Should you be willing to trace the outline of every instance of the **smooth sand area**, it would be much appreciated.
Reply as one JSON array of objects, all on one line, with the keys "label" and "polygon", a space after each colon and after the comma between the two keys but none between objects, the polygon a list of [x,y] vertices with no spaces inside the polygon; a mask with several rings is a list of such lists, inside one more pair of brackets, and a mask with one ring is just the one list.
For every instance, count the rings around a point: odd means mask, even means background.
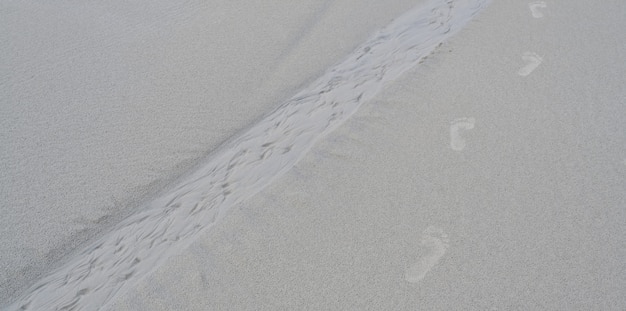
[{"label": "smooth sand area", "polygon": [[619,310],[626,307],[626,194],[626,108],[626,69],[624,2],[616,0],[599,3],[563,0],[538,3],[527,1],[494,1],[486,10],[424,62],[388,86],[341,127],[318,144],[296,167],[254,198],[241,205],[182,254],[174,258],[114,304],[110,310],[299,310]]},{"label": "smooth sand area", "polygon": [[415,5],[415,1],[404,0],[359,2],[355,1],[318,1],[292,2],[263,0],[246,2],[202,1],[77,2],[67,1],[4,1],[0,5],[0,200],[0,301],[6,301],[71,257],[87,243],[137,210],[144,203],[201,162],[222,142],[273,109],[354,49],[376,30]]}]

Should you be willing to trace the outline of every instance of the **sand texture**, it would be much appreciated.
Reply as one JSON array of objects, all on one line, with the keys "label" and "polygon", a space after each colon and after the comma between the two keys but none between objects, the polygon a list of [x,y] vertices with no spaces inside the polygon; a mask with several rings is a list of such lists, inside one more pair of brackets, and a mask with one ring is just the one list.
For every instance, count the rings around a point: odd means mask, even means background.
[{"label": "sand texture", "polygon": [[598,4],[581,1],[494,1],[468,0],[394,1],[341,1],[221,3],[200,1],[141,3],[36,3],[8,1],[0,5],[0,53],[0,87],[3,115],[0,119],[0,213],[0,308],[17,309],[195,310],[417,310],[530,310],[534,309],[619,310],[626,308],[626,112],[626,17],[626,2],[614,0]]},{"label": "sand texture", "polygon": [[[548,1],[541,18],[534,17],[528,3],[496,1],[426,60],[384,89],[341,127],[319,143],[293,169],[255,197],[237,207],[221,223],[112,306],[117,310],[219,309],[268,310],[619,310],[625,308],[626,274],[626,194],[626,140],[624,99],[626,75],[623,41],[624,5],[615,0],[605,6],[571,1]],[[523,57],[527,51],[537,54],[544,60],[525,77],[517,73],[528,64]]]},{"label": "sand texture", "polygon": [[[170,188],[201,164],[224,141],[288,99],[391,20],[415,5],[414,1],[379,1],[355,7],[354,2],[308,1],[302,4],[262,0],[244,4],[219,1],[149,1],[128,3],[120,1],[101,3],[6,1],[1,4],[0,33],[0,86],[2,114],[0,129],[0,237],[0,302],[20,292],[139,209],[156,195]],[[350,28],[345,26],[346,20],[352,20]]]}]

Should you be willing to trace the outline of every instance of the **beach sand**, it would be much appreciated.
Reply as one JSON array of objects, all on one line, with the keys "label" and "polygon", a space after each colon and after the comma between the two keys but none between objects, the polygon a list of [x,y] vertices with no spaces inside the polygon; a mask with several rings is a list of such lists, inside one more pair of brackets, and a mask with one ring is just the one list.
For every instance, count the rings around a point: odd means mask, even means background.
[{"label": "beach sand", "polygon": [[[617,310],[625,308],[626,274],[626,132],[625,128],[626,34],[626,4],[616,0],[597,5],[581,1],[496,1],[421,63],[387,86],[333,133],[322,139],[296,166],[257,195],[236,206],[200,238],[114,302],[110,310],[316,309],[427,310],[456,309],[590,309]],[[33,106],[9,105],[13,118],[39,117],[42,123],[2,119],[3,139],[15,147],[3,150],[3,204],[1,260],[3,267],[1,300],[14,295],[50,270],[63,256],[130,214],[137,204],[161,191],[223,141],[302,88],[381,27],[416,4],[406,1],[363,8],[356,2],[321,2],[293,5],[303,16],[296,19],[281,2],[265,9],[293,18],[291,26],[311,31],[290,31],[281,41],[277,21],[249,20],[242,32],[265,28],[250,37],[263,48],[250,52],[244,38],[222,38],[232,50],[205,51],[210,39],[190,50],[189,45],[204,34],[209,7],[187,7],[170,16],[184,36],[185,44],[172,43],[180,36],[169,35],[171,51],[158,51],[158,59],[180,59],[167,62],[168,68],[128,60],[125,64],[145,67],[111,93],[85,73],[53,94],[45,93],[50,77],[23,82],[24,77],[6,76],[2,91],[23,103],[34,98]],[[96,108],[85,108],[81,96],[107,103],[99,120],[89,120]],[[57,132],[43,125],[68,116],[67,111],[75,113]],[[22,59],[21,63],[50,75],[58,75],[60,69],[45,70]],[[109,61],[86,68],[109,74]],[[69,103],[45,112],[42,107],[47,101]],[[270,46],[257,37],[268,33],[276,36]],[[95,95],[81,84],[97,85],[102,95]],[[222,12],[238,12],[242,7],[230,3]],[[211,67],[220,54],[233,59]],[[129,102],[137,103],[139,95],[139,112],[128,112]],[[152,70],[164,74],[142,84]],[[156,48],[162,32],[152,29]],[[240,20],[259,10],[247,7]],[[38,109],[31,115],[18,109]],[[268,67],[247,71],[252,65]],[[152,51],[144,41],[142,51]]]},{"label": "beach sand", "polygon": [[72,257],[86,245],[138,210],[147,202],[204,162],[221,143],[256,121],[319,76],[330,66],[349,53],[375,31],[415,5],[415,0],[378,1],[356,6],[357,2],[309,1],[302,3],[263,0],[240,3],[216,1],[172,1],[85,3],[57,1],[43,3],[10,1],[0,3],[0,88],[2,114],[0,128],[0,301],[6,301]]},{"label": "beach sand", "polygon": [[[624,41],[624,4],[618,1],[596,6],[582,1],[547,1],[541,18],[534,17],[528,2],[497,1],[420,65],[386,87],[375,99],[367,103],[343,126],[320,142],[296,167],[258,195],[233,210],[220,224],[118,301],[114,310],[222,309],[439,310],[558,309],[619,310],[626,306],[625,246],[626,132],[624,128],[626,90],[621,86],[626,79]],[[531,71],[524,55],[539,55],[542,62]]]}]

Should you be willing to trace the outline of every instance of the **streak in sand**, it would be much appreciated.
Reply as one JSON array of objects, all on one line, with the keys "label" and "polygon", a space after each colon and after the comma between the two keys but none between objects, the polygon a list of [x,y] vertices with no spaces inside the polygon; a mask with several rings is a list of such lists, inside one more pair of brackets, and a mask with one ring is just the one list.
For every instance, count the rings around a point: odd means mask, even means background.
[{"label": "streak in sand", "polygon": [[185,249],[202,233],[218,221],[229,208],[257,193],[296,164],[318,140],[336,128],[347,119],[366,101],[372,98],[386,82],[396,78],[431,53],[445,40],[458,31],[488,4],[489,0],[432,0],[409,11],[378,32],[337,65],[329,69],[323,76],[255,124],[219,148],[207,163],[170,191],[146,205],[141,211],[125,220],[61,267],[32,286],[22,297],[5,309],[10,310],[93,310],[105,307],[115,296],[124,292],[165,262],[169,258]]}]

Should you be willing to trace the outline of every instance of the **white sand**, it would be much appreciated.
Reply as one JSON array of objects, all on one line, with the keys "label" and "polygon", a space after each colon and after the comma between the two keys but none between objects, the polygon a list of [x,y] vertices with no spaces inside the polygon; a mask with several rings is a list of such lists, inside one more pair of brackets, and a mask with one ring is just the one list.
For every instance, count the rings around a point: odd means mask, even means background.
[{"label": "white sand", "polygon": [[[624,3],[613,0],[601,6],[581,1],[546,1],[542,19],[534,18],[527,2],[497,1],[431,57],[363,106],[351,120],[316,146],[292,171],[236,210],[181,255],[173,259],[114,305],[111,310],[310,309],[432,310],[547,309],[622,310],[626,305],[626,227],[626,165],[626,136],[624,128],[626,88],[621,87],[626,80],[624,38]],[[529,64],[522,58],[529,51],[544,59],[528,76],[517,72]]]},{"label": "white sand", "polygon": [[[546,6],[532,7],[528,3],[496,2],[458,36],[363,107],[351,120],[311,151],[300,164],[259,195],[239,207],[180,256],[173,259],[120,300],[110,309],[153,310],[186,309],[483,309],[620,309],[626,305],[625,235],[626,143],[623,83],[626,79],[624,41],[624,5],[616,0],[601,7],[567,1],[545,1]],[[65,252],[107,225],[75,220],[96,214],[113,215],[101,222],[109,224],[128,214],[132,204],[164,185],[234,131],[310,80],[381,26],[410,7],[396,4],[369,9],[369,16],[377,17],[361,37],[348,25],[352,46],[329,53],[312,49],[325,36],[306,35],[294,57],[271,69],[259,70],[258,79],[270,78],[247,89],[241,79],[256,75],[253,70],[236,73],[220,63],[221,74],[233,73],[230,81],[217,82],[207,72],[202,83],[188,77],[190,69],[201,70],[195,60],[202,54],[208,63],[212,58],[183,44],[167,45],[180,50],[158,56],[163,60],[180,55],[189,55],[186,71],[176,62],[154,86],[136,77],[126,94],[144,99],[143,109],[154,109],[145,122],[145,132],[135,128],[141,112],[132,115],[123,130],[97,140],[91,127],[114,130],[120,116],[127,116],[127,104],[102,110],[103,121],[89,119],[96,108],[83,108],[80,96],[124,96],[121,90],[95,95],[81,84],[98,85],[87,72],[56,95],[77,107],[43,105],[55,98],[43,91],[60,69],[48,69],[49,78],[30,82],[7,75],[1,91],[19,99],[33,97],[40,103],[32,106],[43,123],[33,122],[20,105],[9,105],[15,118],[2,118],[2,144],[7,141],[18,147],[2,150],[3,193],[2,237],[7,237],[0,262],[12,273],[22,268],[19,279],[10,274],[1,286],[7,295],[23,287],[30,274],[37,276]],[[213,125],[200,129],[221,105],[211,105],[205,115],[200,115],[193,98],[169,97],[172,89],[188,96],[219,90],[208,82],[234,89],[225,98],[240,96],[244,103],[254,94],[264,98],[245,107],[241,117],[213,132]],[[329,23],[307,26],[314,32],[340,31],[347,15],[354,24],[365,20],[353,2],[341,7],[334,3],[316,17]],[[116,191],[127,194],[122,203],[103,212],[101,205],[74,197],[98,194],[101,200]],[[196,36],[205,35],[204,28],[185,18],[213,11],[195,8],[171,18],[196,26]],[[146,148],[129,155],[117,156],[140,141]],[[67,122],[56,132],[44,126],[58,119]],[[20,137],[39,137],[41,149],[36,149]],[[181,161],[177,152],[194,148],[199,149]],[[266,64],[276,56],[268,51],[265,59],[244,61]],[[288,44],[276,44],[262,48],[283,52]],[[197,106],[212,100],[210,93],[196,98]],[[149,177],[136,177],[150,168],[159,170]],[[85,157],[80,141],[93,143]],[[196,135],[185,142],[172,133]],[[23,60],[24,68],[46,69]],[[102,75],[111,74],[97,63],[86,69],[103,69]],[[125,142],[119,133],[140,136]],[[246,44],[235,38],[225,38],[231,44]],[[106,170],[93,163],[112,162]],[[78,152],[61,157],[70,146]],[[230,116],[240,103],[223,111]],[[64,108],[73,111],[77,117],[68,118]],[[283,3],[274,8],[288,15]],[[300,4],[304,16],[315,16]],[[24,83],[37,83],[39,88],[28,88]],[[80,178],[76,171],[96,176]],[[194,107],[171,107],[173,102]],[[19,199],[37,203],[27,207]],[[177,128],[182,121],[191,128]],[[297,65],[304,59],[314,64]],[[168,148],[159,159],[160,148]],[[120,170],[107,175],[113,166]],[[245,56],[260,57],[256,51]]]},{"label": "white sand", "polygon": [[456,1],[454,5],[441,1],[432,1],[424,7],[420,6],[407,12],[371,37],[340,63],[327,70],[323,75],[243,133],[236,135],[212,155],[207,163],[203,164],[178,184],[151,201],[142,211],[129,217],[84,250],[70,258],[62,267],[34,284],[11,308],[34,309],[95,309],[101,307],[130,289],[171,257],[179,254],[202,233],[216,223],[236,204],[252,196],[290,169],[319,139],[335,129],[353,114],[361,104],[369,100],[388,82],[396,78],[426,57],[447,38],[455,34],[484,7],[486,1]]},{"label": "white sand", "polygon": [[140,206],[216,148],[218,144],[275,107],[360,44],[374,31],[413,6],[414,1],[398,0],[357,6],[353,3],[321,1],[287,4],[282,1],[253,1],[246,4],[198,1],[175,2],[169,1],[132,3],[113,2],[79,4],[61,1],[43,3],[3,2],[0,35],[2,112],[0,138],[1,203],[0,236],[0,302],[20,293],[27,286],[73,256],[72,252],[137,210]]}]

